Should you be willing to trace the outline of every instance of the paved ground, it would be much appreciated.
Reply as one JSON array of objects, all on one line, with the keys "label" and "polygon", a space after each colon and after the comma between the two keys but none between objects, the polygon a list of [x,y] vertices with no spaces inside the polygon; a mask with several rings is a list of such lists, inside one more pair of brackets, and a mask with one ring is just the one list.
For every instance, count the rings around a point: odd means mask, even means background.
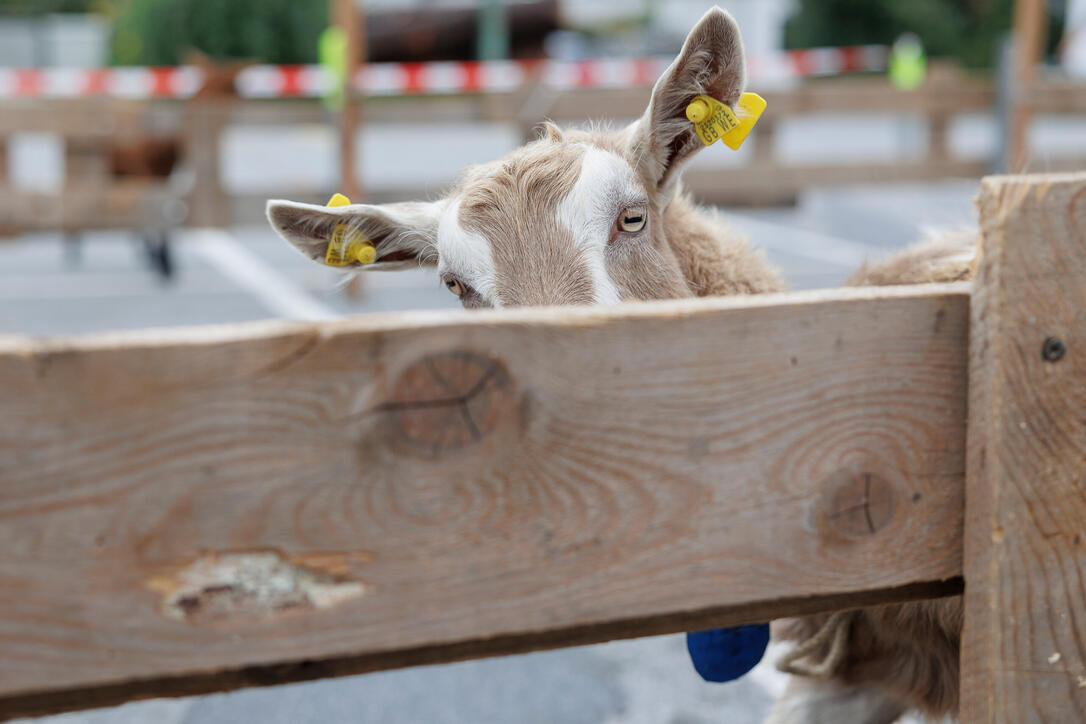
[{"label": "paved ground", "polygon": [[[784,682],[767,660],[747,678],[725,686],[702,683],[690,668],[681,636],[668,636],[513,657],[423,668],[181,700],[159,700],[39,720],[53,724],[221,724],[252,721],[264,724],[447,723],[561,722],[571,724],[746,724],[760,721]],[[252,320],[270,317],[321,318],[346,313],[453,306],[454,300],[427,270],[367,275],[365,296],[352,300],[337,290],[338,274],[303,259],[263,227],[189,233],[176,244],[178,272],[174,281],[162,282],[147,270],[141,248],[122,232],[89,235],[75,259],[55,235],[28,236],[0,246],[0,332],[56,335],[110,329]],[[861,261],[907,244],[927,228],[970,225],[976,182],[947,182],[938,184],[819,191],[807,194],[797,208],[774,210],[723,210],[727,220],[766,250],[797,289],[836,285]]]}]

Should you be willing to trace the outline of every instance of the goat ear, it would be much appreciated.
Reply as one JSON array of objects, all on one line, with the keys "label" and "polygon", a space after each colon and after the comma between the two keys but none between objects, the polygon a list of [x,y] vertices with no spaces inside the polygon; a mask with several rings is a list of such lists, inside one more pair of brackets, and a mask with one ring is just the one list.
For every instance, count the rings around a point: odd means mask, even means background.
[{"label": "goat ear", "polygon": [[324,263],[329,244],[337,226],[347,225],[346,239],[360,233],[374,245],[377,259],[365,268],[391,269],[428,263],[437,263],[436,245],[438,225],[443,202],[413,202],[376,205],[356,204],[337,207],[330,207],[279,200],[272,200],[267,203],[266,213],[272,227],[287,241],[309,258]]},{"label": "goat ear", "polygon": [[713,7],[699,21],[687,37],[679,55],[657,81],[645,114],[632,126],[628,149],[629,157],[636,161],[644,178],[666,195],[672,193],[681,165],[703,146],[686,114],[686,106],[698,95],[704,94],[735,107],[745,87],[746,73],[743,47],[739,29],[733,18],[719,7]]}]

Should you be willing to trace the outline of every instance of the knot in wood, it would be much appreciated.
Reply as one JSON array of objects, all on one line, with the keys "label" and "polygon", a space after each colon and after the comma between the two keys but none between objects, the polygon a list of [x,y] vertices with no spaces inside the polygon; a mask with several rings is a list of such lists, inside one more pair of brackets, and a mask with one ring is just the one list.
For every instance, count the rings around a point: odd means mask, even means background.
[{"label": "knot in wood", "polygon": [[446,453],[475,445],[501,426],[505,420],[516,414],[516,402],[512,382],[503,364],[489,357],[465,350],[454,350],[425,356],[405,368],[394,384],[390,401],[383,404],[380,409],[388,414],[389,426],[387,431],[397,446],[425,457],[436,458]]},{"label": "knot in wood", "polygon": [[831,528],[851,538],[861,538],[873,536],[889,524],[894,513],[896,495],[892,486],[883,478],[873,473],[843,470],[831,475],[824,483],[824,489],[827,493],[826,518]]},{"label": "knot in wood", "polygon": [[1049,337],[1044,340],[1042,347],[1042,358],[1048,362],[1056,362],[1063,358],[1066,348],[1062,340],[1056,337]]}]

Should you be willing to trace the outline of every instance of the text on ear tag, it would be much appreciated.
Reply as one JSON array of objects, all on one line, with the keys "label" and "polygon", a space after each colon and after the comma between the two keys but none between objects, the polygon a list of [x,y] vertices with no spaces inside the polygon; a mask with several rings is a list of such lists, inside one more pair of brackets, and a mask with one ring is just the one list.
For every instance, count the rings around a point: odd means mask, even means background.
[{"label": "text on ear tag", "polygon": [[764,111],[767,105],[765,99],[754,93],[743,93],[736,110],[707,95],[699,95],[687,106],[686,113],[688,119],[694,124],[697,135],[707,147],[719,139],[726,145],[734,150],[738,150]]},{"label": "text on ear tag", "polygon": [[[350,232],[348,224],[337,224],[334,228],[327,248],[324,263],[328,265],[340,267],[349,265],[356,262],[365,265],[373,263],[377,257],[376,250],[371,241],[358,231]],[[350,205],[350,200],[342,194],[336,192],[328,202],[327,207],[338,207]]]}]

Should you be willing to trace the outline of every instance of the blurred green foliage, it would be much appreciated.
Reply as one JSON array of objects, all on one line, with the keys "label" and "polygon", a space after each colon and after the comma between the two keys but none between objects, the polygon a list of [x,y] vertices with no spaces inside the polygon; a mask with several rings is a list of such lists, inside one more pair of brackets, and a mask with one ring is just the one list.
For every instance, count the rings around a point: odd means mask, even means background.
[{"label": "blurred green foliage", "polygon": [[124,65],[171,65],[183,62],[188,51],[194,49],[216,60],[234,59],[286,64],[317,62],[319,34],[328,26],[328,0],[0,0],[0,16],[34,16],[54,13],[95,12],[109,16],[113,22],[112,62]]},{"label": "blurred green foliage", "polygon": [[317,62],[318,36],[328,24],[328,0],[115,0],[112,14],[114,18],[113,61],[119,64],[171,65],[183,62],[187,51],[194,49],[216,60],[239,59],[281,64]]},{"label": "blurred green foliage", "polygon": [[97,11],[107,3],[102,0],[0,0],[0,17],[7,16],[30,16],[57,13],[81,13]]},{"label": "blurred green foliage", "polygon": [[[867,44],[890,44],[904,32],[912,32],[920,37],[929,56],[955,58],[966,67],[983,68],[995,65],[1002,39],[1011,29],[1014,0],[799,0],[798,11],[787,21],[784,44],[789,48]],[[1062,31],[1059,13],[1050,14],[1049,49],[1053,49]]]}]

